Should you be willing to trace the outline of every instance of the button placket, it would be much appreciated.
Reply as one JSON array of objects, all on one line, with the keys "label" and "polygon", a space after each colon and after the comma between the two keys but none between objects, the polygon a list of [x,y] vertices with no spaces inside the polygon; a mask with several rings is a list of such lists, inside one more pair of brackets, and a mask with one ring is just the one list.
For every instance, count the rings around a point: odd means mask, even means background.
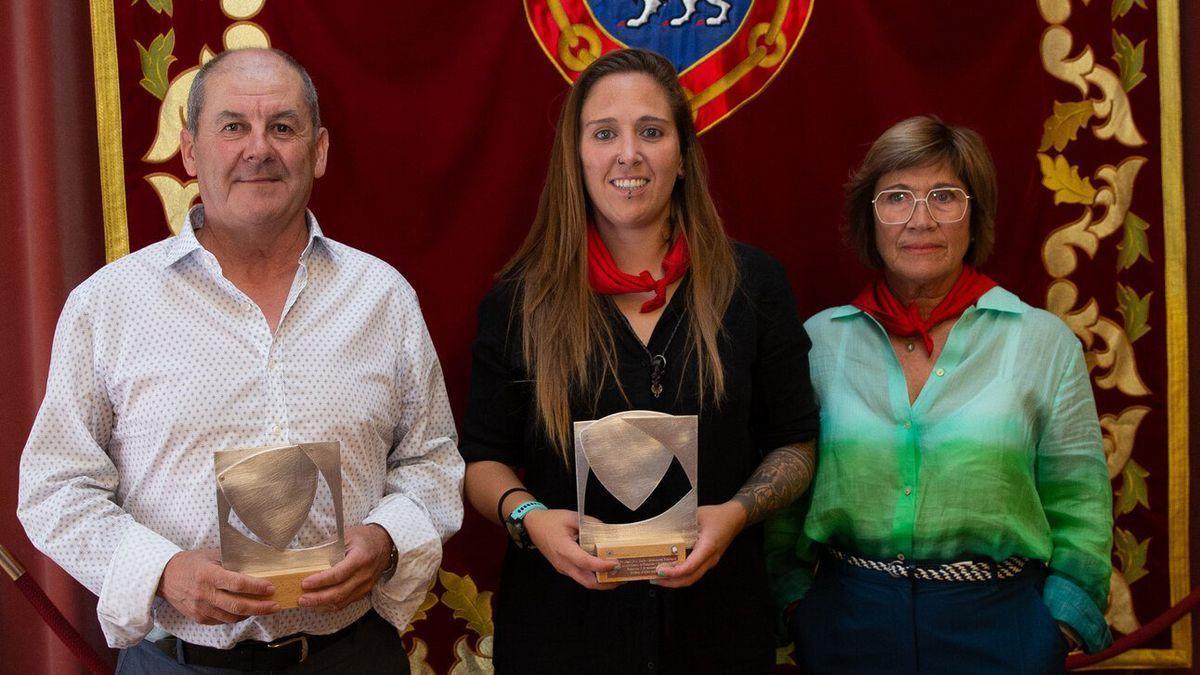
[{"label": "button placket", "polygon": [[274,423],[274,433],[277,438],[283,439],[289,436],[287,408],[283,388],[283,378],[281,364],[282,354],[281,341],[278,336],[273,336],[267,347],[265,377],[270,398]]}]

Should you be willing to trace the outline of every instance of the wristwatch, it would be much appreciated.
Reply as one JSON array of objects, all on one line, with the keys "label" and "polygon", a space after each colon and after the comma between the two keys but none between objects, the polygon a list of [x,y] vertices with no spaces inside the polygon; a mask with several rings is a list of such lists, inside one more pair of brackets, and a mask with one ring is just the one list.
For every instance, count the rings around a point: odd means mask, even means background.
[{"label": "wristwatch", "polygon": [[384,570],[380,576],[380,580],[385,582],[391,579],[397,569],[398,561],[398,551],[395,545],[392,544],[389,554],[389,562],[388,567]]},{"label": "wristwatch", "polygon": [[511,538],[518,547],[525,549],[535,549],[536,547],[531,540],[523,523],[523,519],[529,513],[536,510],[547,510],[546,506],[537,500],[529,500],[516,507],[505,520],[505,525]]}]

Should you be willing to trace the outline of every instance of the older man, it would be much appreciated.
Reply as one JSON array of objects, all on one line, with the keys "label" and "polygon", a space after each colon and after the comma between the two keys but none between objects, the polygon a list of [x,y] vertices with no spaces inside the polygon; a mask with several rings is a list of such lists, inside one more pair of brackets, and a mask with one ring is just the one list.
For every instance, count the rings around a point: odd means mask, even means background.
[{"label": "older man", "polygon": [[[57,327],[46,395],[22,457],[19,516],[35,544],[99,597],[98,618],[110,645],[122,648],[121,672],[189,672],[193,666],[233,670],[407,672],[407,662],[398,635],[422,600],[440,563],[442,542],[460,527],[462,466],[438,361],[412,289],[394,269],[377,259],[327,238],[306,208],[314,180],[324,173],[330,137],[320,123],[316,92],[304,68],[279,50],[226,51],[200,68],[192,88],[182,146],[184,166],[198,181],[202,204],[192,209],[179,234],[106,266],[71,293]],[[219,563],[213,452],[221,449],[329,440],[341,442],[346,554],[343,562],[305,579],[298,609],[280,610],[268,581],[225,570]],[[337,528],[331,499],[319,499],[297,536],[302,547],[319,543]]]}]

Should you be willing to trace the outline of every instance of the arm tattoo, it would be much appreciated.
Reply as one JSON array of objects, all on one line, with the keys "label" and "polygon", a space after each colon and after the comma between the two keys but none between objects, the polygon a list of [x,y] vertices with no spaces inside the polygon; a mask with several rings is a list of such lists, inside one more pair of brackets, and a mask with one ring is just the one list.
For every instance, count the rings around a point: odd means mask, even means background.
[{"label": "arm tattoo", "polygon": [[770,513],[789,505],[807,489],[812,479],[816,460],[813,440],[799,444],[780,447],[767,455],[753,474],[733,498],[747,511],[747,525],[761,521]]}]

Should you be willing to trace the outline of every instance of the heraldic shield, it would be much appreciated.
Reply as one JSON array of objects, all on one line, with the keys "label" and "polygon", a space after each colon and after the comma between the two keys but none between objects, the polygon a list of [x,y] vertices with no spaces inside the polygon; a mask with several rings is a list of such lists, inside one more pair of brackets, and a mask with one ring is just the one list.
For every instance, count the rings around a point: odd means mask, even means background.
[{"label": "heraldic shield", "polygon": [[632,0],[617,2],[610,0],[523,0],[531,30],[549,58],[567,80],[573,82],[589,64],[604,53],[629,46],[651,50],[668,57],[680,73],[680,81],[688,95],[699,134],[724,119],[761,92],[782,69],[798,43],[811,16],[813,0]]}]

